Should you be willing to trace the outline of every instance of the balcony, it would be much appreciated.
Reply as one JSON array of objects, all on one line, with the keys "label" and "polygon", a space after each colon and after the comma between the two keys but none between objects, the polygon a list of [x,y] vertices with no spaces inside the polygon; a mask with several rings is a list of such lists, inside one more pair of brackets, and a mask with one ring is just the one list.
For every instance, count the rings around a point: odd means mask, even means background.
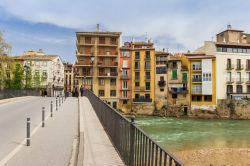
[{"label": "balcony", "polygon": [[188,91],[186,87],[170,87],[169,89],[169,93],[175,94],[180,93],[184,94],[189,92]]},{"label": "balcony", "polygon": [[227,84],[231,84],[234,83],[235,79],[233,78],[226,78],[226,82]]},{"label": "balcony", "polygon": [[240,84],[244,83],[244,78],[237,78],[236,80],[236,84]]},{"label": "balcony", "polygon": [[80,46],[81,45],[87,45],[91,46],[95,44],[95,41],[94,40],[88,41],[84,41],[80,40],[79,42],[77,39],[76,44]]},{"label": "balcony", "polygon": [[195,83],[201,83],[202,82],[202,78],[192,78],[192,82]]},{"label": "balcony", "polygon": [[135,91],[146,91],[146,87],[135,87]]},{"label": "balcony", "polygon": [[106,78],[111,77],[115,77],[115,79],[118,75],[118,73],[116,72],[107,73],[103,72],[99,72],[98,75],[98,77],[104,77],[104,78],[108,77]]},{"label": "balcony", "polygon": [[136,103],[143,103],[152,102],[152,98],[133,98],[133,102]]},{"label": "balcony", "polygon": [[99,40],[98,45],[99,46],[104,46],[108,47],[106,46],[113,47],[117,47],[118,46],[118,42],[114,42],[110,41],[100,42]]},{"label": "balcony", "polygon": [[162,80],[164,81],[158,81],[158,86],[160,87],[164,87],[166,85],[166,81]]},{"label": "balcony", "polygon": [[92,66],[92,63],[90,62],[78,62],[77,61],[76,66]]},{"label": "balcony", "polygon": [[109,62],[99,61],[97,64],[98,67],[109,67],[107,68],[112,67],[118,67],[118,62]]},{"label": "balcony", "polygon": [[226,64],[226,70],[230,70],[234,69],[234,65],[232,64]]},{"label": "balcony", "polygon": [[129,79],[130,79],[130,76],[128,75],[121,75],[121,79],[126,79],[124,80]]},{"label": "balcony", "polygon": [[236,70],[243,70],[244,66],[245,65],[240,64],[238,65],[236,65]]}]

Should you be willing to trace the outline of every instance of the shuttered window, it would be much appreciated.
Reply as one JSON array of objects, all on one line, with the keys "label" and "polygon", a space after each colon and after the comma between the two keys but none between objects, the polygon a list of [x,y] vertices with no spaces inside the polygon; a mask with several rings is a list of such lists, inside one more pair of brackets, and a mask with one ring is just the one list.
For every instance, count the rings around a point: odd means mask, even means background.
[{"label": "shuttered window", "polygon": [[172,79],[177,79],[177,70],[173,70],[172,73]]}]

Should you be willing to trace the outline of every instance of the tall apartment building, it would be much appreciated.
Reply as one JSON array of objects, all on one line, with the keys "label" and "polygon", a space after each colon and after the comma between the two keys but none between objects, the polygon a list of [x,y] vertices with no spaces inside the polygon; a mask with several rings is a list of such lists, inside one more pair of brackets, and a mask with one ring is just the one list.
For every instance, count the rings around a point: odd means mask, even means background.
[{"label": "tall apartment building", "polygon": [[124,112],[131,112],[132,100],[131,96],[132,97],[131,93],[132,87],[132,82],[131,75],[132,75],[131,71],[132,63],[131,58],[132,60],[131,51],[131,43],[127,42],[120,48],[120,97],[119,108]]},{"label": "tall apartment building", "polygon": [[[167,59],[169,55],[170,54],[163,49],[163,51],[156,51],[155,56],[155,101],[158,102],[157,106],[161,107],[165,104],[167,104],[167,95],[168,91],[167,86]],[[160,109],[159,107],[158,109]]]},{"label": "tall apartment building", "polygon": [[74,82],[74,68],[73,64],[68,63],[64,63],[64,79],[65,77],[64,86],[64,91],[69,94],[70,93],[75,89],[73,89],[74,87],[73,88]]},{"label": "tall apartment building", "polygon": [[168,105],[177,111],[178,109],[178,111],[182,110],[186,115],[187,113],[189,108],[190,102],[189,97],[189,93],[188,84],[189,86],[188,77],[188,70],[186,66],[182,64],[181,58],[179,55],[175,55],[175,56],[172,55],[168,57],[168,61],[167,78],[168,94],[167,99]]},{"label": "tall apartment building", "polygon": [[211,55],[199,54],[184,54],[182,57],[182,64],[183,64],[188,67],[189,75],[188,74],[189,82],[189,87],[190,91],[189,95],[190,97],[189,102],[190,100],[191,111],[200,110],[207,110],[214,111],[216,108],[216,61],[215,56]]},{"label": "tall apartment building", "polygon": [[119,99],[119,81],[118,72],[119,60],[120,52],[119,54],[120,42],[120,38],[121,32],[99,32],[99,27],[97,24],[97,30],[94,32],[76,32],[76,39],[77,37],[76,44],[77,50],[76,52],[77,62],[75,66],[78,72],[76,77],[79,89],[82,86],[88,89],[92,89],[94,93],[102,99],[107,101],[113,108],[117,108]]},{"label": "tall apartment building", "polygon": [[[147,105],[154,106],[155,96],[155,50],[154,46],[152,42],[148,41],[149,42],[132,42],[131,45],[132,67],[132,108],[136,107],[137,110],[140,111],[140,109],[143,109],[143,105]],[[152,109],[148,108],[148,110],[153,111],[155,107],[152,107]],[[141,111],[145,111],[147,110],[143,110]]]},{"label": "tall apartment building", "polygon": [[230,98],[240,99],[243,97],[250,97],[250,34],[245,33],[241,30],[232,29],[230,25],[228,25],[228,28],[224,31],[218,34],[217,33],[217,38],[216,42],[210,41],[205,42],[204,46],[196,50],[195,53],[204,53],[210,55],[216,55],[216,80],[217,84],[216,89],[216,96],[217,100],[225,99]]}]

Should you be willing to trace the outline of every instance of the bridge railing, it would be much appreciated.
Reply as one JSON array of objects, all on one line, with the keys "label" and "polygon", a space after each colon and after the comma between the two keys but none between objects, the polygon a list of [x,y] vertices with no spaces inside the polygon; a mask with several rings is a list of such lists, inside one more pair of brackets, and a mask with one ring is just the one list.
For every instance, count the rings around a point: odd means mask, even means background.
[{"label": "bridge railing", "polygon": [[126,165],[131,166],[160,166],[164,165],[175,166],[183,166],[182,162],[177,159],[173,154],[165,149],[160,145],[154,141],[151,137],[138,127],[134,124],[133,120],[131,121],[122,115],[117,111],[104,102],[98,97],[88,90],[84,90],[84,94],[89,100],[105,130],[114,146],[118,152],[120,156]]}]

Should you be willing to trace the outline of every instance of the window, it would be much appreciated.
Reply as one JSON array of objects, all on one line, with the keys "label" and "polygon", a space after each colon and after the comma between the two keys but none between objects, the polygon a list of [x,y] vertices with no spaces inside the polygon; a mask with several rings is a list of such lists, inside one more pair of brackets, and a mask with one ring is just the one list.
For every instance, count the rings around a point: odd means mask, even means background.
[{"label": "window", "polygon": [[192,64],[192,69],[195,70],[201,70],[202,68],[201,62],[195,62],[193,63]]},{"label": "window", "polygon": [[86,85],[91,85],[92,83],[92,79],[86,79]]},{"label": "window", "polygon": [[237,82],[241,82],[241,72],[237,72]]},{"label": "window", "polygon": [[241,59],[237,59],[237,69],[241,69]]},{"label": "window", "polygon": [[124,77],[128,76],[128,70],[122,70],[122,76],[126,76]]},{"label": "window", "polygon": [[172,79],[177,79],[177,70],[172,70]]},{"label": "window", "polygon": [[39,70],[36,70],[35,72],[35,76],[39,76]]},{"label": "window", "polygon": [[146,82],[145,85],[146,83],[146,90],[150,90],[150,82]]},{"label": "window", "polygon": [[237,85],[236,88],[236,93],[242,93],[242,85]]},{"label": "window", "polygon": [[204,101],[208,101],[211,102],[212,100],[212,95],[205,95],[204,97]]},{"label": "window", "polygon": [[[192,77],[192,82],[202,82],[202,75],[200,74],[193,74]],[[205,76],[206,78],[206,75]]]},{"label": "window", "polygon": [[227,59],[227,68],[230,69],[231,69],[232,65],[231,64],[231,59]]},{"label": "window", "polygon": [[112,86],[116,86],[116,79],[110,79],[110,85]]},{"label": "window", "polygon": [[140,69],[140,63],[139,62],[135,62],[135,69],[138,70]]},{"label": "window", "polygon": [[248,75],[247,80],[247,82],[250,82],[250,72],[248,72],[247,75]]},{"label": "window", "polygon": [[247,93],[250,93],[250,85],[247,85]]},{"label": "window", "polygon": [[198,102],[202,101],[202,96],[200,95],[192,95],[192,101],[194,101]]},{"label": "window", "polygon": [[140,86],[140,83],[139,82],[135,82],[135,86],[138,87]]},{"label": "window", "polygon": [[85,37],[85,43],[87,44],[91,44],[91,37]]},{"label": "window", "polygon": [[45,60],[42,64],[43,66],[47,66],[47,62]]},{"label": "window", "polygon": [[177,99],[177,94],[172,94],[172,99]]},{"label": "window", "polygon": [[140,80],[140,72],[135,72],[135,80]]},{"label": "window", "polygon": [[99,40],[100,45],[101,44],[105,44],[105,37],[100,37]]},{"label": "window", "polygon": [[127,100],[123,100],[123,104],[128,104],[128,101]]},{"label": "window", "polygon": [[177,68],[177,62],[173,61],[175,62],[172,62],[172,64],[173,68]]},{"label": "window", "polygon": [[128,92],[126,91],[122,91],[122,97],[124,98],[128,98]]},{"label": "window", "polygon": [[[203,73],[203,75],[202,79],[204,82],[209,81],[211,81],[211,73]],[[198,79],[200,79],[199,77]]]},{"label": "window", "polygon": [[122,56],[125,57],[130,57],[130,52],[128,51],[122,51]]},{"label": "window", "polygon": [[145,72],[145,76],[146,78],[144,79],[149,80],[150,80],[150,72]]},{"label": "window", "polygon": [[247,59],[246,62],[246,69],[250,70],[250,59]]},{"label": "window", "polygon": [[187,81],[187,73],[182,73],[182,79],[183,81]]},{"label": "window", "polygon": [[166,74],[167,72],[167,68],[165,67],[156,67],[156,74]]},{"label": "window", "polygon": [[160,89],[160,92],[164,92],[164,89]]},{"label": "window", "polygon": [[145,63],[145,69],[150,69],[150,63],[151,62],[147,61]]},{"label": "window", "polygon": [[140,58],[140,52],[135,52],[135,59],[139,60]]},{"label": "window", "polygon": [[123,81],[122,84],[122,88],[124,89],[128,89],[128,82],[127,81]]},{"label": "window", "polygon": [[128,60],[123,60],[123,65],[122,66],[123,68],[127,68],[128,66]]},{"label": "window", "polygon": [[150,98],[150,94],[145,94],[145,99],[149,100]]},{"label": "window", "polygon": [[35,65],[38,66],[40,65],[40,62],[39,61],[35,61]]},{"label": "window", "polygon": [[116,95],[116,90],[110,90],[110,96],[115,97]]},{"label": "window", "polygon": [[164,76],[161,76],[160,79],[160,81],[164,81]]},{"label": "window", "polygon": [[146,59],[149,59],[150,57],[150,51],[146,51],[146,55],[145,53],[146,57]]},{"label": "window", "polygon": [[105,84],[105,79],[99,79],[99,86],[104,86]]},{"label": "window", "polygon": [[[45,78],[47,78],[47,72],[48,71],[44,70],[42,76]],[[67,76],[67,75],[66,74],[66,76]]]},{"label": "window", "polygon": [[227,92],[228,94],[233,93],[233,85],[227,85]]},{"label": "window", "polygon": [[99,90],[99,94],[98,92],[99,96],[104,96],[105,95],[105,91],[103,90]]},{"label": "window", "polygon": [[135,94],[135,99],[139,99],[140,97],[140,95],[139,94]]}]

